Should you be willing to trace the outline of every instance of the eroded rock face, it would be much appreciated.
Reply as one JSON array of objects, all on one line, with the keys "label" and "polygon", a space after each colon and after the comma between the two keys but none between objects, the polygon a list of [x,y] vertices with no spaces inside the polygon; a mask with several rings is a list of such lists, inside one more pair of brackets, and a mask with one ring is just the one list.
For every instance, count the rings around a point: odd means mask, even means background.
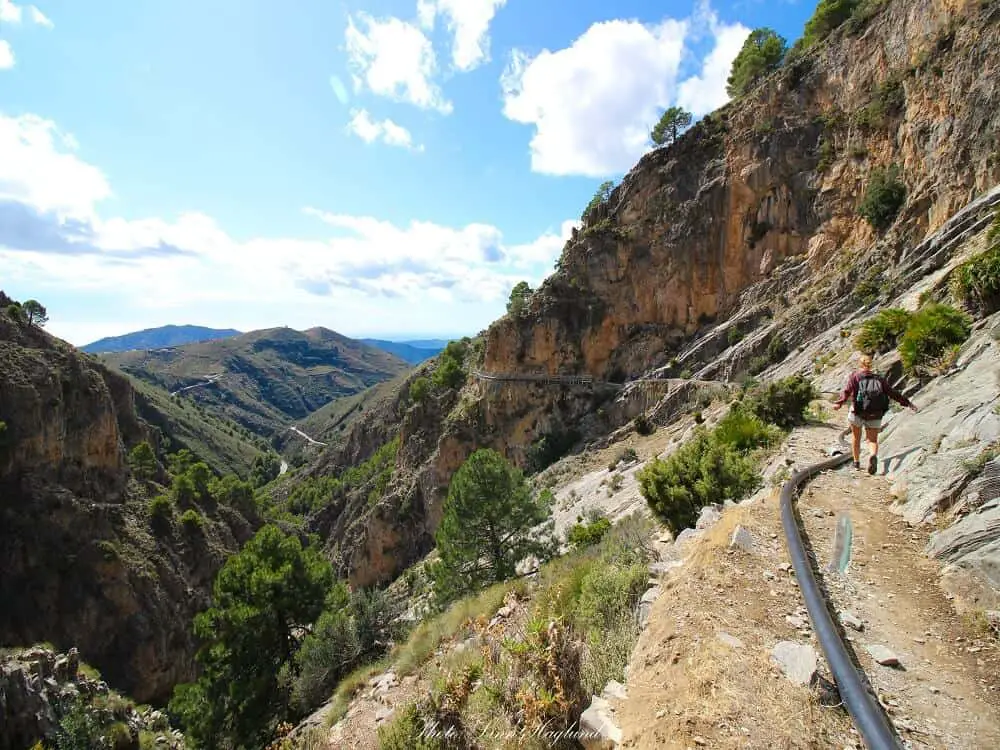
[{"label": "eroded rock face", "polygon": [[227,555],[252,533],[248,523],[229,508],[219,508],[206,519],[204,534],[196,538],[177,533],[166,538],[154,537],[149,530],[145,499],[129,491],[125,450],[141,440],[156,437],[135,414],[131,384],[39,329],[16,323],[0,310],[0,418],[6,425],[0,452],[0,636],[0,645],[18,645],[47,641],[63,648],[78,646],[84,659],[98,667],[111,684],[141,701],[166,701],[175,683],[190,679],[194,673],[193,615],[208,604],[213,577]]},{"label": "eroded rock face", "polygon": [[[1000,6],[964,0],[893,0],[880,6],[861,32],[839,29],[828,42],[694,127],[673,146],[647,153],[566,245],[557,270],[528,301],[524,314],[501,318],[486,331],[483,372],[513,374],[583,374],[618,383],[646,372],[675,377],[685,368],[703,378],[735,378],[781,334],[792,349],[863,309],[865,284],[887,300],[921,274],[941,266],[947,256],[920,242],[962,207],[1000,181],[994,134],[1000,130]],[[366,553],[352,557],[358,580],[385,580],[425,552],[451,473],[475,447],[492,446],[523,467],[533,441],[544,435],[578,433],[582,442],[611,432],[637,413],[635,404],[607,403],[615,392],[514,382],[472,381],[461,397],[474,402],[446,426],[407,430],[397,469],[419,489],[420,522],[401,521],[394,512],[366,513],[363,534],[337,543]],[[908,195],[892,229],[879,235],[857,212],[873,169],[898,164]],[[718,353],[729,345],[726,321],[739,321],[745,338],[738,357],[714,365]],[[358,431],[397,430],[404,420],[398,413],[382,427],[372,419]],[[418,441],[419,451],[406,448],[409,439]]]}]

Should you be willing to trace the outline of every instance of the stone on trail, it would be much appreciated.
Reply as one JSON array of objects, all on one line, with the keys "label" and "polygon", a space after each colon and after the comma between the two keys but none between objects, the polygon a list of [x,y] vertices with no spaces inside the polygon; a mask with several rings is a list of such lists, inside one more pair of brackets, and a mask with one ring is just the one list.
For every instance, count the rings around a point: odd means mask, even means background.
[{"label": "stone on trail", "polygon": [[618,747],[622,739],[622,731],[615,722],[610,703],[606,700],[598,696],[593,696],[591,703],[581,716],[579,722],[581,733],[581,744],[588,750],[612,750]]},{"label": "stone on trail", "polygon": [[745,646],[740,639],[720,630],[717,634],[717,639],[734,649],[741,649]]},{"label": "stone on trail", "polygon": [[873,659],[881,665],[892,667],[901,667],[900,659],[889,649],[883,645],[873,644],[866,647],[866,649]]},{"label": "stone on trail", "polygon": [[732,535],[729,546],[730,549],[738,548],[747,553],[752,553],[754,550],[754,538],[743,526],[737,526]]},{"label": "stone on trail", "polygon": [[703,530],[712,526],[721,518],[721,512],[714,506],[704,506],[700,513],[695,528],[698,530]]},{"label": "stone on trail", "polygon": [[781,641],[774,646],[771,652],[771,659],[775,662],[790,681],[797,685],[806,685],[810,684],[817,669],[818,657],[816,651],[810,646],[790,641]]},{"label": "stone on trail", "polygon": [[615,699],[620,700],[624,700],[627,698],[626,687],[622,684],[614,680],[610,680],[607,684],[602,692],[601,697],[607,700]]},{"label": "stone on trail", "polygon": [[842,610],[838,613],[840,622],[845,626],[860,632],[864,630],[864,623],[859,617],[852,612],[847,610]]}]

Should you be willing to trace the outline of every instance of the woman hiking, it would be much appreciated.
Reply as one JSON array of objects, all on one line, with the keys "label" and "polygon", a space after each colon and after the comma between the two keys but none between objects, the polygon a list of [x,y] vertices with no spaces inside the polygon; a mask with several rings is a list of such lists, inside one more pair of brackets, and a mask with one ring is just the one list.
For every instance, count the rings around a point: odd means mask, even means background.
[{"label": "woman hiking", "polygon": [[860,449],[862,428],[871,451],[868,463],[868,473],[873,475],[877,472],[878,456],[878,439],[884,414],[888,411],[890,398],[916,412],[917,408],[912,402],[892,387],[884,376],[872,371],[872,357],[864,353],[860,358],[860,369],[851,374],[841,395],[834,405],[834,409],[839,410],[848,399],[852,400],[848,420],[852,433],[852,444],[853,464],[855,469],[860,469]]}]

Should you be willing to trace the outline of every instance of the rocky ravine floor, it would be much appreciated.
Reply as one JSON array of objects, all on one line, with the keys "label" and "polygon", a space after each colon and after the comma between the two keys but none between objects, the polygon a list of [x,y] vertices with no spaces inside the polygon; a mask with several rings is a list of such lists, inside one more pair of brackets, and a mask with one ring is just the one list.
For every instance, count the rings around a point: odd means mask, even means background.
[{"label": "rocky ravine floor", "polygon": [[[822,687],[830,676],[820,658],[813,688],[786,678],[771,656],[779,641],[797,644],[808,676],[812,654],[821,654],[789,565],[779,518],[776,487],[727,512],[712,526],[681,542],[685,563],[666,574],[631,663],[625,700],[610,700],[611,717],[622,730],[622,748],[836,748],[863,747],[835,693]],[[913,527],[891,511],[888,480],[858,472],[849,467],[819,476],[807,485],[798,506],[821,569],[829,563],[838,515],[847,512],[853,524],[852,557],[844,575],[825,573],[826,584],[839,610],[861,630],[846,627],[851,646],[907,747],[961,749],[1000,747],[1000,646],[955,613],[947,595],[938,587],[939,565],[924,555],[929,529]],[[833,425],[795,430],[783,456],[797,466],[818,460],[841,429]],[[868,651],[878,646],[893,653],[900,667],[878,665]],[[742,526],[754,540],[747,551],[730,544],[735,527]]]}]

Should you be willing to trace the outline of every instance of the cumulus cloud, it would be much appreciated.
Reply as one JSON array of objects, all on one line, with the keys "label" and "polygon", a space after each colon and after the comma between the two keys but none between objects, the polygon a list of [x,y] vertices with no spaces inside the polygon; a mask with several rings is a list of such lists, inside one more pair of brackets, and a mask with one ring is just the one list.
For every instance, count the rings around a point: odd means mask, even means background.
[{"label": "cumulus cloud", "polygon": [[13,68],[15,64],[15,57],[13,51],[8,42],[4,40],[0,40],[0,70],[5,70]]},{"label": "cumulus cloud", "polygon": [[29,15],[33,23],[50,29],[54,27],[53,22],[46,16],[45,16],[41,10],[34,6],[29,6]]},{"label": "cumulus cloud", "polygon": [[21,22],[22,18],[22,8],[14,3],[10,0],[0,0],[0,23],[16,24]]},{"label": "cumulus cloud", "polygon": [[[657,24],[644,24],[637,21],[617,20],[595,23],[568,47],[555,51],[545,50],[533,56],[514,49],[501,79],[504,116],[513,121],[534,127],[530,145],[532,171],[556,175],[608,176],[626,171],[649,147],[649,131],[663,110],[677,103],[699,117],[728,101],[725,86],[731,64],[750,30],[741,24],[722,23],[706,1],[701,3],[689,19],[666,19]],[[682,61],[690,55],[689,42],[705,33],[712,35],[715,45],[702,62],[700,73],[678,81]]]},{"label": "cumulus cloud", "polygon": [[654,25],[618,20],[594,24],[567,48],[554,52],[544,50],[533,58],[515,49],[502,78],[503,114],[512,121],[535,126],[530,145],[532,171],[551,174],[600,176],[627,170],[647,146],[649,129],[658,112],[672,102],[688,23],[670,19]]},{"label": "cumulus cloud", "polygon": [[[211,217],[193,211],[171,220],[157,217],[138,220],[101,216],[100,205],[112,192],[104,173],[72,152],[73,141],[52,122],[33,115],[0,117],[0,263],[6,281],[57,301],[70,291],[75,298],[89,295],[129,315],[125,328],[162,324],[178,314],[212,323],[238,311],[240,318],[227,320],[244,328],[296,323],[300,327],[321,324],[367,330],[453,331],[486,324],[498,314],[511,287],[522,278],[536,284],[547,275],[574,225],[569,221],[525,243],[508,242],[498,227],[479,223],[455,228],[417,220],[403,225],[368,216],[343,215],[308,207],[305,212],[329,227],[329,238],[261,237],[246,240],[234,238]],[[84,324],[77,309],[59,320],[54,303],[52,330],[72,332],[78,343],[109,326],[106,320]]]},{"label": "cumulus cloud", "polygon": [[[24,12],[25,8],[16,4],[11,0],[0,0],[0,23],[16,24],[20,24],[23,20],[25,16]],[[53,28],[54,24],[40,9],[33,5],[27,7],[27,16],[30,22],[48,28]]]},{"label": "cumulus cloud", "polygon": [[393,17],[377,20],[363,11],[349,17],[345,38],[349,64],[354,76],[355,88],[360,90],[366,87],[374,94],[413,104],[424,109],[433,109],[446,114],[452,112],[452,106],[433,79],[437,71],[437,60],[431,42],[418,26]]},{"label": "cumulus cloud", "polygon": [[400,147],[419,151],[423,151],[423,146],[414,146],[411,133],[404,127],[399,125],[390,119],[379,121],[373,120],[370,114],[364,109],[351,111],[352,117],[347,126],[347,130],[369,144],[380,141],[388,145]]},{"label": "cumulus cloud", "polygon": [[469,71],[489,60],[489,51],[490,41],[488,33],[490,24],[499,9],[505,4],[506,0],[418,0],[418,17],[422,25],[428,29],[433,28],[435,16],[444,16],[448,30],[453,34],[452,61],[455,68],[461,71]]},{"label": "cumulus cloud", "polygon": [[706,3],[700,6],[699,12],[702,22],[707,25],[714,40],[713,48],[703,61],[700,74],[688,78],[679,85],[677,101],[679,105],[690,111],[697,117],[713,111],[727,102],[729,97],[725,87],[735,58],[752,30],[738,22],[731,24],[720,22],[716,13],[709,8]]}]

